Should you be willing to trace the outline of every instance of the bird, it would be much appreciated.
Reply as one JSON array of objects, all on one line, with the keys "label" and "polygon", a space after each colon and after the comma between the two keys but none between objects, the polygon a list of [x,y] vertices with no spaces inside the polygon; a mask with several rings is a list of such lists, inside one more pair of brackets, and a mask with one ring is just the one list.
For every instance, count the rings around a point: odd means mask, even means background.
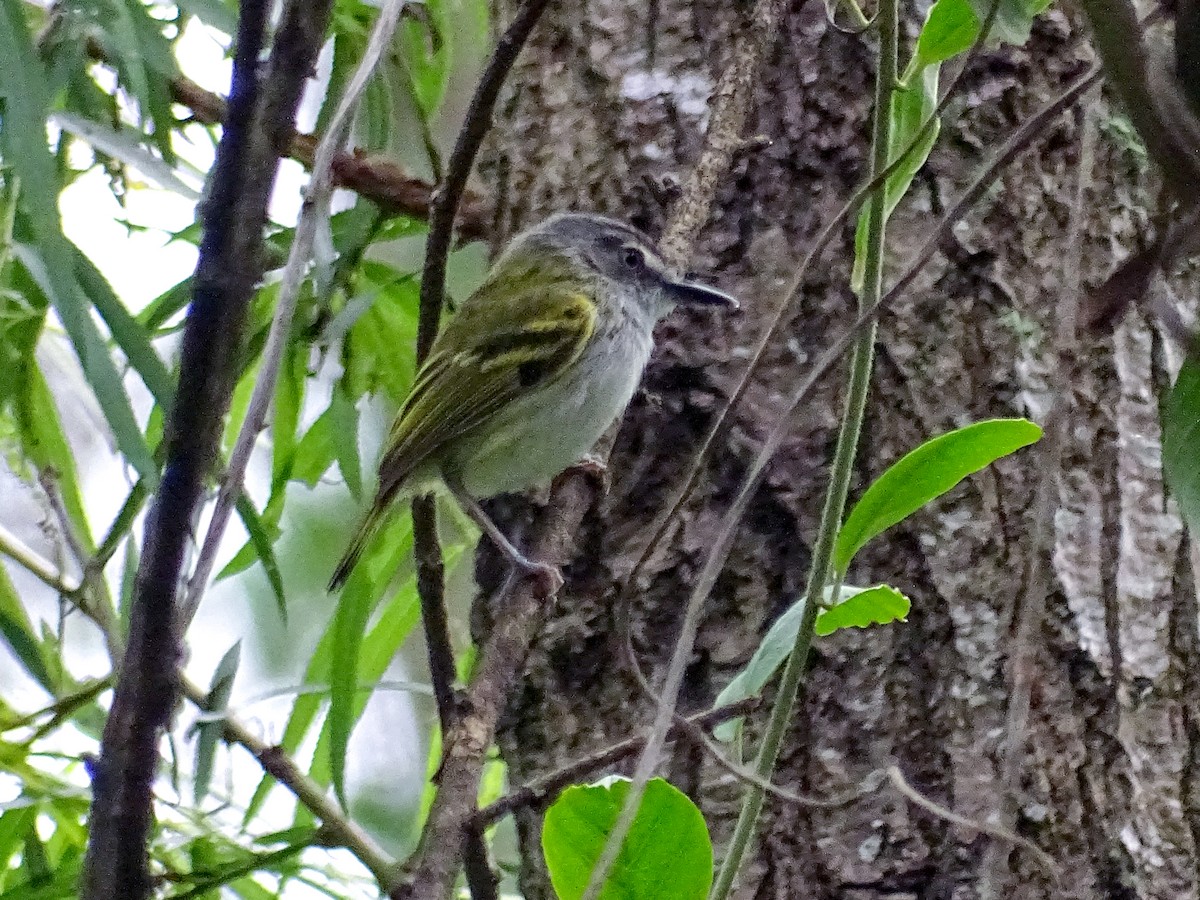
[{"label": "bird", "polygon": [[554,594],[563,583],[558,568],[528,559],[507,537],[481,506],[480,500],[541,486],[582,460],[632,399],[652,353],[654,325],[678,304],[737,309],[738,301],[726,292],[674,271],[644,232],[618,220],[591,213],[557,213],[515,236],[496,260],[479,288],[465,300],[437,337],[387,435],[382,452],[376,496],[330,579],[329,590],[339,590],[393,507],[401,500],[446,489],[518,572],[540,579],[543,595]]}]

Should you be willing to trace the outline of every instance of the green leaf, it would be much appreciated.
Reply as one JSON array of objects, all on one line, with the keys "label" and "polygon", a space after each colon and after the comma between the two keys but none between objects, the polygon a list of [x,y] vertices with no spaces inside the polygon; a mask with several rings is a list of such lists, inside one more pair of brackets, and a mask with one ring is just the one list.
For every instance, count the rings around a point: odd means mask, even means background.
[{"label": "green leaf", "polygon": [[[350,604],[354,613],[360,615],[363,604],[369,607],[368,616],[373,613],[386,592],[390,578],[412,549],[411,517],[398,515],[388,523],[365,553],[346,585],[339,600],[339,608],[344,603]],[[340,636],[337,615],[322,636],[308,663],[304,681],[313,684],[331,681],[331,668],[336,664],[358,668],[353,674],[342,673],[342,679],[374,681],[380,678],[407,632],[402,626],[379,632],[392,611],[405,620],[403,611],[407,601],[402,597],[409,589],[407,585],[394,596],[372,632],[389,635],[398,642],[384,647],[382,668],[375,669],[376,658],[366,658],[374,645],[370,636],[364,642],[358,659],[338,660],[335,656],[335,643]],[[279,744],[289,753],[294,753],[306,738],[320,710],[323,699],[319,694],[305,694],[297,697]],[[247,824],[259,812],[273,781],[265,775],[247,807],[244,820]],[[339,729],[347,736],[357,718],[355,710],[345,708],[346,692],[342,692]]]},{"label": "green leaf", "polygon": [[29,377],[29,373],[36,365],[35,350],[45,319],[45,309],[36,307],[23,295],[12,291],[0,290],[0,409],[5,409],[22,390]]},{"label": "green leaf", "polygon": [[112,336],[157,402],[167,410],[171,407],[174,395],[175,383],[165,364],[150,344],[148,330],[130,314],[102,274],[88,258],[76,248],[77,275],[80,285],[107,326]]},{"label": "green leaf", "polygon": [[183,12],[196,18],[230,37],[236,34],[237,18],[237,11],[235,6],[222,0],[180,0],[178,6]]},{"label": "green leaf", "polygon": [[839,629],[851,627],[864,628],[874,624],[887,624],[898,619],[904,621],[911,607],[909,599],[890,585],[878,585],[868,589],[858,591],[849,598],[820,613],[815,621],[815,633],[824,637]]},{"label": "green leaf", "polygon": [[17,404],[16,415],[22,449],[30,461],[42,472],[52,472],[65,507],[78,536],[89,554],[94,551],[94,543],[82,499],[74,456],[63,431],[56,404],[40,369],[35,366],[29,372],[28,380]]},{"label": "green leaf", "polygon": [[943,62],[969,49],[978,36],[981,23],[968,0],[938,0],[930,9],[917,41],[916,56],[919,65],[926,66]]},{"label": "green leaf", "polygon": [[301,342],[293,342],[289,346],[282,363],[272,408],[271,436],[272,440],[272,495],[284,489],[291,476],[297,448],[300,414],[304,400],[307,372],[306,360],[307,348]]},{"label": "green leaf", "polygon": [[[344,771],[349,738],[360,712],[356,707],[360,674],[360,653],[369,618],[378,600],[380,584],[386,584],[391,573],[378,573],[368,565],[360,565],[354,570],[340,596],[332,627],[332,643],[330,661],[330,707],[327,722],[329,737],[329,759],[332,784],[341,804],[346,807]],[[411,521],[407,521],[405,528],[407,543],[411,543]]]},{"label": "green leaf", "polygon": [[444,97],[450,70],[454,30],[449,20],[445,0],[427,0],[427,2],[409,7],[399,29],[400,44],[403,49],[411,77],[413,95],[423,115],[428,118],[436,112]]},{"label": "green leaf", "polygon": [[188,277],[169,288],[149,303],[135,318],[150,332],[157,331],[186,307],[190,301],[192,294],[192,278]]},{"label": "green leaf", "polygon": [[349,396],[356,399],[364,393],[382,391],[396,404],[405,400],[411,387],[415,365],[415,345],[419,288],[419,279],[408,273],[402,273],[383,265],[368,262],[362,267],[361,293],[350,305],[364,304],[365,308],[351,327],[343,349],[344,383]]},{"label": "green leaf", "polygon": [[311,425],[297,444],[291,474],[292,479],[314,487],[333,463],[335,456],[335,445],[333,431],[333,415],[328,407]]},{"label": "green leaf", "polygon": [[138,426],[118,373],[76,283],[74,252],[62,233],[58,210],[58,179],[46,139],[46,74],[32,49],[21,0],[0,0],[0,72],[0,94],[3,98],[3,117],[0,129],[0,155],[22,181],[21,207],[34,243],[16,249],[24,264],[51,302],[74,345],[81,364],[123,454],[139,473],[155,484],[159,474]]},{"label": "green leaf", "polygon": [[253,547],[254,552],[263,567],[275,598],[281,619],[286,625],[287,619],[287,607],[282,575],[274,551],[274,541],[278,536],[278,528],[261,519],[252,501],[243,491],[236,501],[236,510],[249,536],[248,544]]},{"label": "green leaf", "polygon": [[[207,795],[211,779],[217,746],[224,734],[224,720],[219,718],[212,721],[203,721],[196,726],[197,737],[193,791],[193,802],[198,806]],[[223,714],[228,705],[240,659],[240,639],[224,655],[215,670],[203,708],[207,714]]]},{"label": "green leaf", "polygon": [[37,807],[32,805],[6,810],[0,817],[0,874],[8,871],[10,863],[18,848],[23,845],[26,834],[35,828],[37,817]]},{"label": "green leaf", "polygon": [[[999,6],[989,36],[988,45],[994,47],[1004,43],[1022,47],[1029,39],[1034,18],[1050,6],[1050,0],[999,0]],[[994,0],[969,0],[980,22],[984,21]]]},{"label": "green leaf", "polygon": [[[779,667],[793,649],[805,606],[803,597],[791,605],[770,627],[747,664],[719,694],[713,704],[716,708],[759,695]],[[729,742],[736,738],[742,719],[738,717],[718,725],[714,730],[714,735],[718,740]],[[839,603],[847,601],[865,589],[843,585],[839,594]],[[826,589],[826,600],[827,604],[833,589]]]},{"label": "green leaf", "polygon": [[[649,780],[638,812],[600,896],[601,900],[705,900],[713,880],[713,851],[707,828],[700,811],[686,795],[661,778]],[[629,793],[629,781],[615,777],[593,785],[568,787],[546,812],[542,833],[542,846],[553,887],[560,900],[579,900]]]},{"label": "green leaf", "polygon": [[1182,365],[1176,380],[1166,397],[1163,414],[1162,456],[1163,474],[1167,486],[1179,506],[1180,512],[1194,538],[1200,535],[1200,357],[1194,347]]},{"label": "green leaf", "polygon": [[3,566],[0,566],[0,637],[8,646],[17,660],[31,677],[53,696],[57,694],[57,687],[46,660],[41,642],[37,638],[35,630]]},{"label": "green leaf", "polygon": [[361,500],[362,494],[361,468],[358,449],[358,411],[353,400],[345,392],[343,379],[333,390],[329,410],[331,420],[333,445],[342,475],[352,496],[357,500]]},{"label": "green leaf", "polygon": [[134,169],[164,189],[175,192],[187,200],[196,201],[200,199],[200,194],[195,188],[183,181],[171,166],[144,146],[144,136],[141,132],[127,126],[116,128],[76,113],[57,111],[50,116],[53,124],[72,134],[106,156]]},{"label": "green leaf", "polygon": [[1025,419],[996,419],[977,423],[931,439],[897,461],[870,486],[850,512],[838,535],[834,561],[836,571],[844,574],[852,558],[870,540],[951,489],[965,478],[997,460],[1037,441],[1043,433],[1039,426]]}]

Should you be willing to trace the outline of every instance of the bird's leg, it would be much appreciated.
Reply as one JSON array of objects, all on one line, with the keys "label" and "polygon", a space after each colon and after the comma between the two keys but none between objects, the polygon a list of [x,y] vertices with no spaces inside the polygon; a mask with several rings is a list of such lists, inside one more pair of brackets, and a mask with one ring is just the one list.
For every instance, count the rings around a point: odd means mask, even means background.
[{"label": "bird's leg", "polygon": [[572,474],[580,474],[592,480],[593,484],[600,493],[605,496],[609,493],[611,486],[611,477],[606,463],[596,456],[591,454],[587,454],[556,477],[555,482],[562,478]]},{"label": "bird's leg", "polygon": [[543,598],[552,597],[561,587],[564,581],[558,568],[549,564],[530,560],[508,539],[474,497],[469,494],[457,479],[444,475],[445,483],[460,505],[469,516],[523,576],[535,579],[538,585],[538,594]]}]

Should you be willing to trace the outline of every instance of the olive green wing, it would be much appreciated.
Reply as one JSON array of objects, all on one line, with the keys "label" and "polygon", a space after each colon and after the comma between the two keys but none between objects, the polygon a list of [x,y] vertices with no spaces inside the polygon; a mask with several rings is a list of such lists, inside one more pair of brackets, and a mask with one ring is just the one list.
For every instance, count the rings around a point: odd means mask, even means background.
[{"label": "olive green wing", "polygon": [[448,445],[481,427],[516,398],[554,380],[576,361],[595,331],[596,305],[584,294],[554,286],[523,292],[518,296],[498,297],[488,284],[466,302],[438,339],[391,431],[380,467],[380,498],[392,495],[415,470]]}]

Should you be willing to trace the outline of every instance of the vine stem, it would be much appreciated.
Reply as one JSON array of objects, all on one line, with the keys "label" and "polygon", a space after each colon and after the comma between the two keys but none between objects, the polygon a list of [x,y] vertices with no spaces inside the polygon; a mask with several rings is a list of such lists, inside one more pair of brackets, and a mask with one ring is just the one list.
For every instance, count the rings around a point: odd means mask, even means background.
[{"label": "vine stem", "polygon": [[[852,353],[846,404],[841,423],[823,510],[805,591],[805,604],[794,646],[788,660],[753,768],[764,781],[772,776],[804,675],[822,595],[832,575],[834,548],[847,496],[871,380],[877,319],[872,317],[856,338]],[[887,169],[890,139],[892,98],[897,79],[897,0],[884,0],[879,9],[879,53],[875,91],[871,175]],[[758,783],[746,786],[739,817],[711,895],[712,900],[725,900],[729,895],[756,830],[766,791]],[[859,300],[859,314],[878,306],[881,296],[886,223],[886,183],[878,186],[869,201],[863,288]]]}]

